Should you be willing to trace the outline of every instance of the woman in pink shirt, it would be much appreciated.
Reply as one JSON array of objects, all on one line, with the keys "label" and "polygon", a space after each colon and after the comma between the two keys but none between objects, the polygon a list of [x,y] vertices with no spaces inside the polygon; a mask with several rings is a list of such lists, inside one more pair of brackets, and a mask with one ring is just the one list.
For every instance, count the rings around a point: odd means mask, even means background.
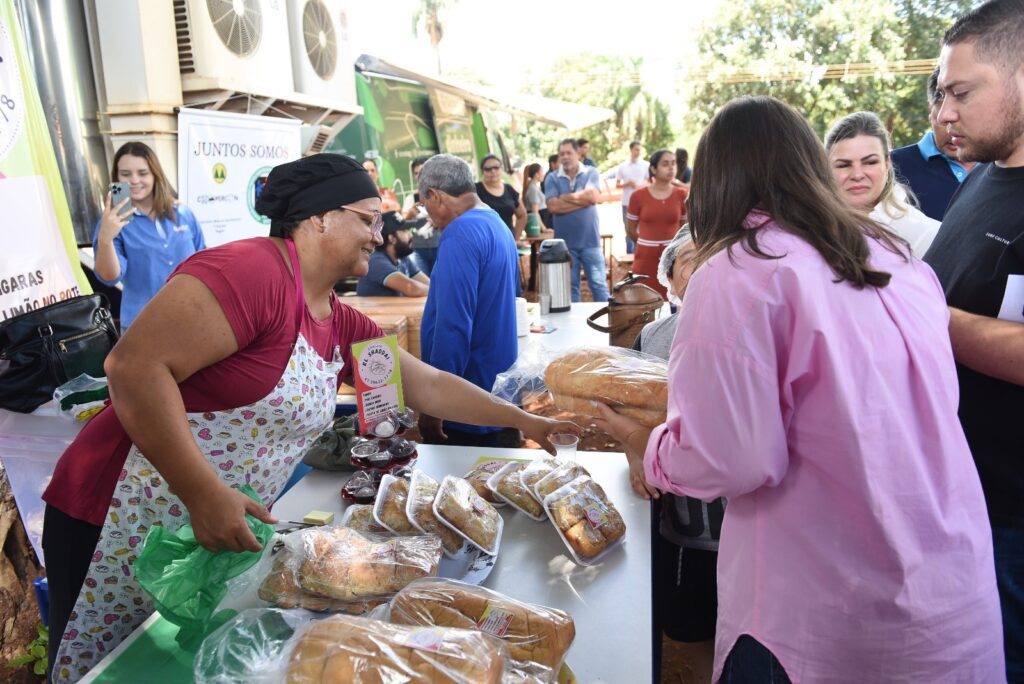
[{"label": "woman in pink shirt", "polygon": [[743,98],[724,106],[705,131],[696,154],[688,215],[701,266],[689,283],[670,357],[668,421],[651,431],[604,407],[604,428],[623,442],[630,461],[642,459],[648,485],[707,501],[728,497],[718,564],[719,605],[714,679],[723,682],[1005,682],[1000,619],[989,527],[979,479],[957,418],[958,384],[948,337],[948,315],[941,289],[930,267],[912,257],[905,242],[846,206],[838,193],[821,144],[797,111],[772,98]]}]

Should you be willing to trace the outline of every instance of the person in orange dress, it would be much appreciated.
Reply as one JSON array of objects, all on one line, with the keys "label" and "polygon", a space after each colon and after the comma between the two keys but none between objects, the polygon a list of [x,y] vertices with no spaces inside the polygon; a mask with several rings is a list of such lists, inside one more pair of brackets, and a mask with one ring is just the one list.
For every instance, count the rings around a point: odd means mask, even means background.
[{"label": "person in orange dress", "polygon": [[687,188],[673,185],[676,174],[677,166],[675,154],[669,149],[659,149],[652,154],[650,161],[651,184],[635,191],[631,197],[628,205],[626,231],[630,238],[635,241],[637,246],[634,259],[633,274],[650,276],[644,283],[666,298],[667,290],[657,279],[658,265],[662,253],[686,219],[686,208],[685,203],[688,193]]}]

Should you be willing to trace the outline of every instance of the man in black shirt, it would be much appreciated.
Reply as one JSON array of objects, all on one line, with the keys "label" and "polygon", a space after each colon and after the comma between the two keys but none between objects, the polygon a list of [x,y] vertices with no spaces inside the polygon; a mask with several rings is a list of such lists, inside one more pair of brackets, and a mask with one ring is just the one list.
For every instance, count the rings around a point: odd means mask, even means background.
[{"label": "man in black shirt", "polygon": [[1008,681],[1024,683],[1024,440],[1020,427],[1024,418],[1024,0],[993,0],[960,18],[943,38],[939,85],[945,96],[937,117],[950,133],[961,161],[980,161],[953,197],[936,238],[925,257],[940,279],[950,307],[950,336],[960,379],[960,419],[984,487],[993,533],[995,563],[1003,615]]}]

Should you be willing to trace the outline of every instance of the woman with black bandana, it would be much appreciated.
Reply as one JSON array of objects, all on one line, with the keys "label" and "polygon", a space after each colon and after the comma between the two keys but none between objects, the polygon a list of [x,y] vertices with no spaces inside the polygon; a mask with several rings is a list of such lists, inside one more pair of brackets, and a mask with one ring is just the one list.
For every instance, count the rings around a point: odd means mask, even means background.
[{"label": "woman with black bandana", "polygon": [[[112,403],[86,426],[61,458],[44,498],[47,503],[43,544],[50,589],[50,671],[53,682],[76,682],[152,613],[153,604],[136,583],[132,568],[146,532],[156,524],[173,531],[190,521],[200,544],[211,550],[259,550],[259,543],[244,522],[246,512],[265,522],[276,522],[265,507],[273,503],[305,449],[332,421],[337,383],[351,369],[350,344],[383,335],[378,326],[334,297],[333,284],[344,277],[363,275],[375,246],[381,243],[380,199],[372,180],[357,162],[341,155],[319,154],[274,168],[256,208],[271,219],[271,237],[238,241],[200,252],[183,263],[141,313],[106,360]],[[547,435],[576,426],[529,415],[510,405],[495,403],[485,392],[456,377],[431,368],[403,351],[400,356],[406,403],[420,412],[476,424],[514,426],[552,451]],[[262,506],[234,488],[247,483],[261,496]]]}]

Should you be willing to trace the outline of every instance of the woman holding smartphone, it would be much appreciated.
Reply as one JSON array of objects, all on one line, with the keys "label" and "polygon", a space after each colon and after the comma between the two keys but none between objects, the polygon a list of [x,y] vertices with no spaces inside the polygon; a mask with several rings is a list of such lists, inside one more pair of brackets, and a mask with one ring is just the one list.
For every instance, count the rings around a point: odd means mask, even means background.
[{"label": "woman holding smartphone", "polygon": [[129,194],[115,204],[112,192],[107,195],[103,213],[94,233],[95,273],[100,281],[111,286],[123,282],[123,295],[120,316],[121,330],[126,329],[145,305],[157,292],[174,269],[189,256],[206,247],[201,227],[192,213],[181,204],[176,204],[173,191],[153,150],[142,142],[128,142],[118,149],[114,158],[111,174],[112,184],[128,185]]}]

